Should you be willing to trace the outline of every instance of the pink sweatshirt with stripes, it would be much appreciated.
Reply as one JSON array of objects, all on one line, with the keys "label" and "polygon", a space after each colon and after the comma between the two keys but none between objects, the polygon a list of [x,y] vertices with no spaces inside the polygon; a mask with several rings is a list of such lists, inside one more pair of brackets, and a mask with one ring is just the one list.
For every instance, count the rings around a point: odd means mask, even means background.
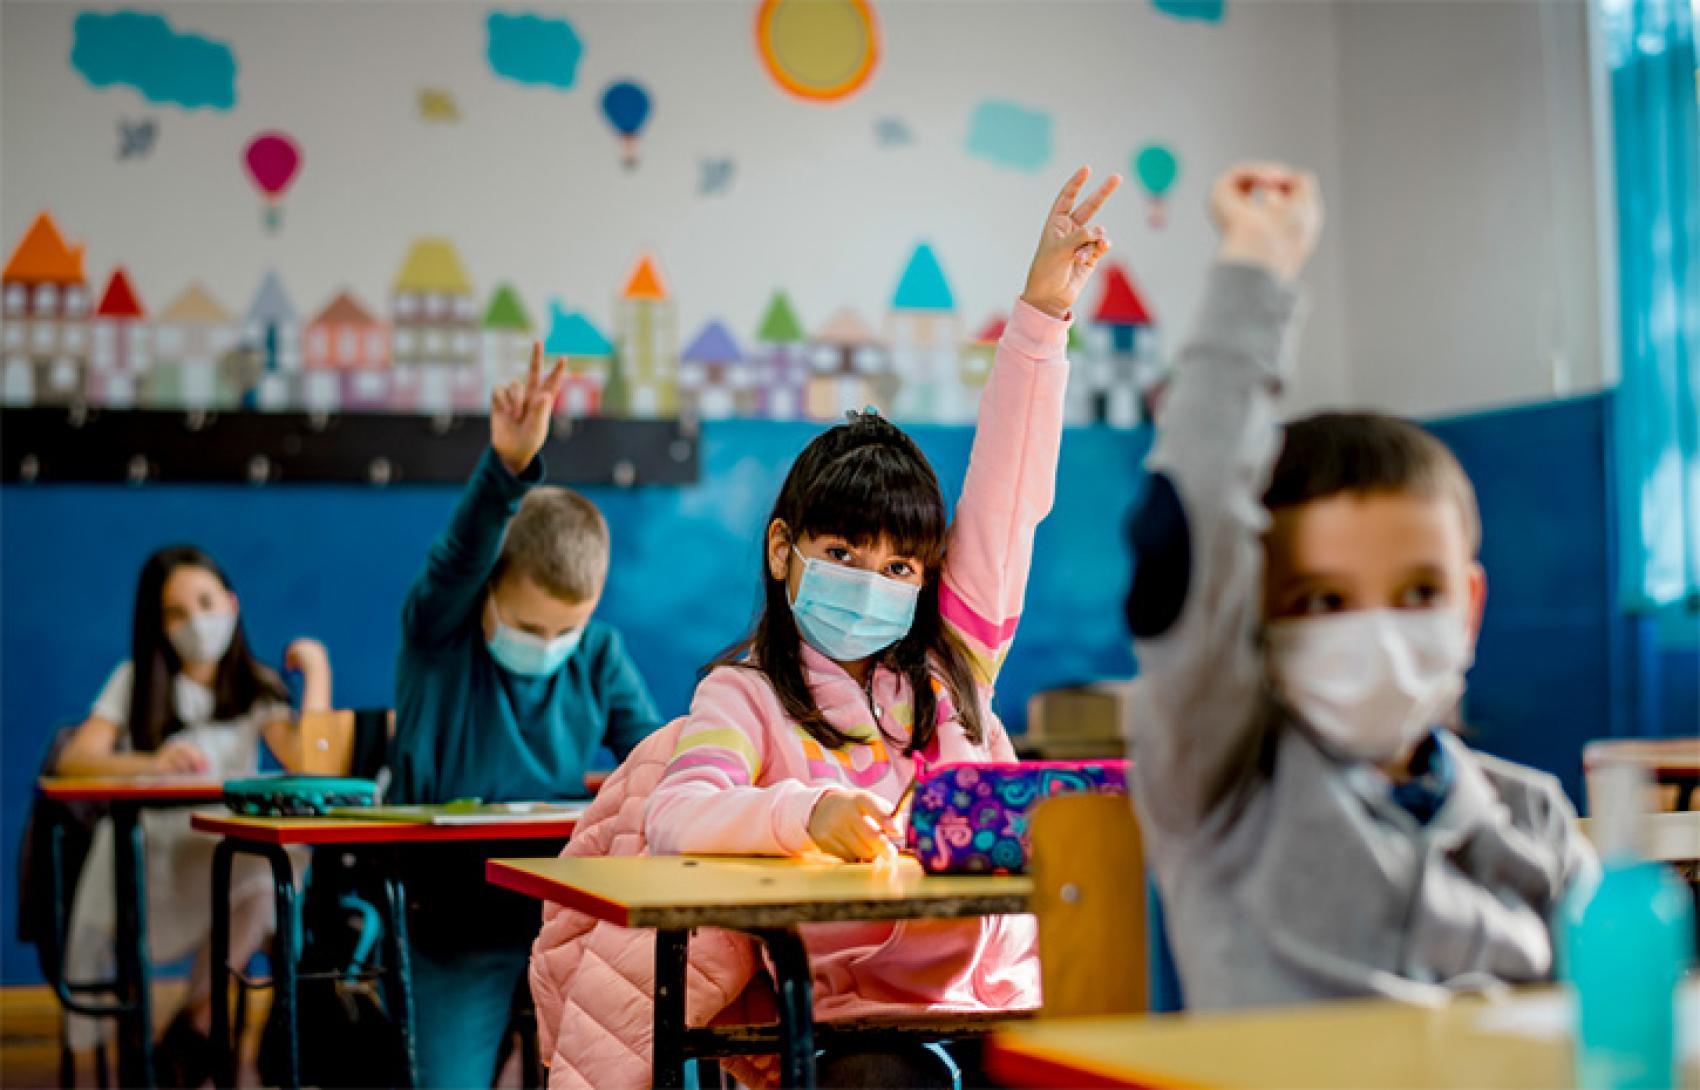
[{"label": "pink sweatshirt with stripes", "polygon": [[[814,697],[828,721],[857,742],[836,751],[825,748],[787,718],[770,684],[756,670],[717,668],[700,683],[665,774],[649,799],[644,829],[650,852],[668,853],[790,855],[812,848],[808,823],[816,802],[830,789],[866,792],[894,805],[909,784],[917,763],[882,736],[875,719],[900,743],[912,728],[912,700],[906,678],[880,667],[866,692],[840,666],[804,645],[804,671]],[[969,467],[954,518],[939,592],[941,617],[972,659],[986,738],[971,744],[941,692],[938,733],[919,761],[928,766],[964,761],[1012,761],[1014,752],[990,705],[991,691],[1021,616],[1035,530],[1052,505],[1061,436],[1068,366],[1065,354],[1068,325],[1018,301],[1004,332],[983,397]],[[958,1011],[1028,1009],[1040,1004],[1035,925],[1029,916],[952,921],[929,920],[811,925],[802,929],[814,975],[817,1016],[829,1019],[879,1013],[896,1006]]]}]

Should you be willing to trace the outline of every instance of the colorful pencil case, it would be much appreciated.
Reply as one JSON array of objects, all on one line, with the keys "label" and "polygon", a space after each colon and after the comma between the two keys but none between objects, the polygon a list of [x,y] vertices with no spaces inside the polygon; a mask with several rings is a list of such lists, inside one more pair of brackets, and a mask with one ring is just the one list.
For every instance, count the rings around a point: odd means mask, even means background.
[{"label": "colorful pencil case", "polygon": [[1011,764],[973,763],[946,765],[930,771],[916,787],[908,831],[908,846],[929,873],[1023,874],[1029,859],[1029,820],[1036,804],[1056,795],[1087,793],[1127,795],[1127,760],[1106,761],[1034,761]]},{"label": "colorful pencil case", "polygon": [[375,804],[376,786],[373,780],[330,776],[281,774],[226,781],[223,791],[225,805],[234,813],[245,816],[324,816],[331,807],[369,807]]}]

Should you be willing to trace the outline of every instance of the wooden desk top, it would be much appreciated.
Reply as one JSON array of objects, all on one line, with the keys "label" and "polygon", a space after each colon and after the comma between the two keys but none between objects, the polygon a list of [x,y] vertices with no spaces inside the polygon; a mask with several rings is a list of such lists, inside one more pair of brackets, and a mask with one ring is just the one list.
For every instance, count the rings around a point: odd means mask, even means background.
[{"label": "wooden desk top", "polygon": [[[1438,1010],[1370,1000],[1250,1012],[1045,1021],[1017,1024],[998,1032],[988,1045],[987,1060],[991,1074],[1010,1085],[1032,1087],[1236,1088],[1242,1090],[1306,1087],[1316,1090],[1374,1090],[1421,1087],[1443,1090],[1570,1087],[1576,1084],[1569,1038],[1528,1036],[1480,1027],[1477,1020],[1492,1004],[1465,999]],[[1700,1086],[1700,1069],[1691,1064],[1684,1069],[1684,1086]]]},{"label": "wooden desk top", "polygon": [[1592,770],[1607,762],[1627,762],[1640,765],[1656,778],[1668,782],[1700,778],[1700,737],[1660,739],[1602,739],[1589,742],[1584,747],[1583,756],[1584,768]]},{"label": "wooden desk top", "polygon": [[363,821],[338,818],[288,817],[252,817],[229,814],[193,814],[191,826],[202,832],[255,842],[284,845],[297,844],[403,844],[483,841],[546,840],[568,840],[577,822],[573,819],[446,826],[389,821]]},{"label": "wooden desk top", "polygon": [[1022,876],[926,876],[911,859],[892,872],[869,866],[770,858],[664,856],[487,861],[486,872],[491,883],[567,906],[623,926],[673,928],[720,926],[744,928],[831,921],[969,917],[1027,912],[1032,880]]},{"label": "wooden desk top", "polygon": [[[1700,861],[1700,811],[1682,811],[1651,813],[1641,815],[1643,848],[1649,858],[1666,863],[1686,863]],[[1580,819],[1579,826],[1586,837],[1594,838],[1593,819]]]},{"label": "wooden desk top", "polygon": [[37,780],[37,789],[43,796],[58,801],[121,801],[170,805],[222,801],[224,784],[220,781],[172,777],[97,778],[45,777]]}]

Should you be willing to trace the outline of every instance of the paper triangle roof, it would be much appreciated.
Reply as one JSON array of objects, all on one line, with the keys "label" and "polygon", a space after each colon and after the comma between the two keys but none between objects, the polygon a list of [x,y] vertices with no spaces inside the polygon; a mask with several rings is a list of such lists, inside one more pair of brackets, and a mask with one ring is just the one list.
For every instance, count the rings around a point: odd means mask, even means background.
[{"label": "paper triangle roof", "polygon": [[947,311],[954,309],[954,300],[950,287],[936,256],[929,244],[921,243],[915,248],[903,273],[893,297],[892,308],[898,310],[924,310]]},{"label": "paper triangle roof", "polygon": [[851,308],[846,307],[839,310],[814,334],[813,341],[827,345],[850,348],[880,344],[879,340],[864,320]]},{"label": "paper triangle roof", "polygon": [[1007,324],[1007,317],[1001,313],[993,313],[971,339],[973,343],[984,344],[994,344],[1001,339]]},{"label": "paper triangle roof", "polygon": [[298,316],[282,284],[281,279],[275,270],[267,270],[246,315],[246,320],[251,323],[266,324],[270,323],[289,324],[297,321]]},{"label": "paper triangle roof", "polygon": [[84,246],[68,244],[51,214],[44,210],[37,215],[13,251],[0,275],[6,282],[20,281],[24,282],[68,284],[81,283],[86,279],[83,266]]},{"label": "paper triangle roof", "polygon": [[497,287],[490,300],[482,322],[483,328],[518,332],[530,332],[533,328],[531,320],[516,290],[510,284],[504,283]]},{"label": "paper triangle roof", "polygon": [[739,362],[743,358],[743,354],[724,322],[714,320],[705,324],[681,354],[681,361],[706,364]]},{"label": "paper triangle roof", "polygon": [[1120,262],[1107,264],[1102,271],[1104,289],[1098,305],[1093,314],[1093,321],[1102,324],[1129,326],[1146,326],[1152,323],[1150,313],[1124,266]]},{"label": "paper triangle roof", "polygon": [[231,316],[198,281],[189,284],[158,316],[158,320],[164,322],[199,324],[223,323],[230,321]]},{"label": "paper triangle roof", "polygon": [[95,311],[95,317],[137,319],[145,317],[144,309],[125,268],[119,265],[112,272]]},{"label": "paper triangle roof", "polygon": [[601,332],[582,313],[566,311],[558,302],[551,302],[551,326],[544,348],[547,355],[586,358],[606,358],[613,355],[613,346]]},{"label": "paper triangle roof", "polygon": [[312,324],[361,325],[369,326],[378,324],[372,314],[362,306],[350,291],[345,290],[338,293],[321,311],[314,319]]},{"label": "paper triangle roof", "polygon": [[435,237],[417,239],[409,251],[394,286],[394,292],[424,293],[458,295],[471,294],[472,288],[454,246],[447,239]]},{"label": "paper triangle roof", "polygon": [[773,294],[756,336],[759,341],[770,344],[785,344],[801,342],[804,338],[803,328],[787,295],[781,291]]},{"label": "paper triangle roof", "polygon": [[652,257],[646,253],[641,258],[628,279],[622,292],[622,298],[626,300],[639,300],[656,301],[665,300],[668,296]]}]

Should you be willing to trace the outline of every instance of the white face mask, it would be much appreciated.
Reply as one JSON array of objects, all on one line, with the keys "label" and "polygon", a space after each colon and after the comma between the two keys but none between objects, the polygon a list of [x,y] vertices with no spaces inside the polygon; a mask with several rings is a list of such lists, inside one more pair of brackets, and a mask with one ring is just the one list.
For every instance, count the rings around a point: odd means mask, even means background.
[{"label": "white face mask", "polygon": [[1420,610],[1379,609],[1278,621],[1267,626],[1266,639],[1270,672],[1281,697],[1327,744],[1352,757],[1377,762],[1391,760],[1408,750],[1454,707],[1464,691],[1464,674],[1472,662],[1473,650],[1463,615],[1451,607]]},{"label": "white face mask", "polygon": [[229,646],[235,631],[237,616],[234,610],[222,610],[196,614],[168,629],[166,634],[178,656],[183,662],[198,663],[216,662],[222,658]]}]

